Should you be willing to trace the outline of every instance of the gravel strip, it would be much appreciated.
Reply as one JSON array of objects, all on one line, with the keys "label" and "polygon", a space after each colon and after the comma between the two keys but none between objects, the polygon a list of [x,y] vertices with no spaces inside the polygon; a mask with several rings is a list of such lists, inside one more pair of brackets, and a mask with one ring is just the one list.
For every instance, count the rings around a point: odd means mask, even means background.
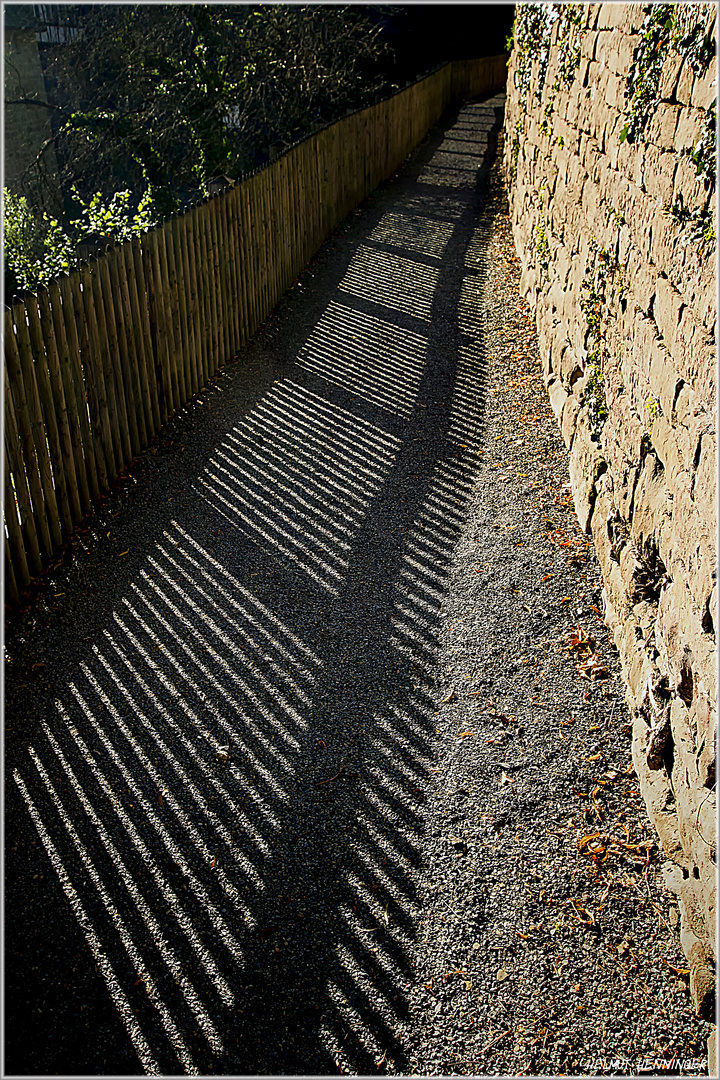
[{"label": "gravel strip", "polygon": [[660,856],[630,768],[630,730],[616,658],[601,619],[601,586],[596,561],[574,518],[565,452],[543,390],[531,315],[519,294],[519,276],[495,153],[504,102],[501,96],[444,119],[393,180],[379,189],[334,233],[252,343],[166,430],[46,578],[6,639],[6,1074],[426,1075],[701,1074],[708,1027],[692,1015],[672,899],[662,888]]}]

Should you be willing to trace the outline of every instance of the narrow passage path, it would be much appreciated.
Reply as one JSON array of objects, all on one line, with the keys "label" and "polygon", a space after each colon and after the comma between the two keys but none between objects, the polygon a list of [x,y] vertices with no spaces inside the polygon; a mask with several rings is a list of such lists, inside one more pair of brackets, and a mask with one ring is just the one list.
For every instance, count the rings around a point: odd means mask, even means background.
[{"label": "narrow passage path", "polygon": [[[600,1073],[610,1057],[701,1059],[702,1030],[691,1014],[655,855],[631,775],[621,687],[598,614],[601,601],[595,563],[573,521],[564,452],[540,384],[531,322],[519,297],[497,174],[488,200],[504,100],[468,104],[436,128],[394,181],[378,190],[330,239],[249,348],[175,420],[77,545],[77,558],[54,571],[36,603],[8,636],[6,767],[6,1074],[163,1074]],[[577,838],[612,831],[627,847],[600,840],[606,864],[595,862]]]}]

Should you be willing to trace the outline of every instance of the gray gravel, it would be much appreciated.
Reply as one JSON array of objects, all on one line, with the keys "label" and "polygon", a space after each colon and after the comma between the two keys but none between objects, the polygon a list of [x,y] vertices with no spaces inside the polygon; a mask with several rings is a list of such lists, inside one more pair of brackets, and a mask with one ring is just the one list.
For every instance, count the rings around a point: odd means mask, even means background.
[{"label": "gray gravel", "polygon": [[616,658],[601,620],[601,586],[595,559],[573,516],[565,453],[542,388],[533,323],[522,299],[498,167],[490,168],[502,118],[502,96],[445,118],[392,181],[378,190],[333,234],[252,343],[167,427],[9,625],[6,640],[6,1074],[364,1075],[701,1074],[707,1027],[692,1015],[671,897],[661,888],[661,860],[630,768],[630,734]]}]

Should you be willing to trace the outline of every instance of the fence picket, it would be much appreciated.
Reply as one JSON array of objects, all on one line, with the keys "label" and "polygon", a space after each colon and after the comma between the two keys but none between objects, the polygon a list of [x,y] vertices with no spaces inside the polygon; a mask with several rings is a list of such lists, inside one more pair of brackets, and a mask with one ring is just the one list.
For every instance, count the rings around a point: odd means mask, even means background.
[{"label": "fence picket", "polygon": [[219,281],[222,306],[222,324],[223,330],[221,356],[223,363],[230,359],[234,355],[233,342],[231,304],[231,239],[228,228],[226,209],[227,194],[219,194],[214,201],[218,242]]},{"label": "fence picket", "polygon": [[116,305],[116,317],[121,330],[121,348],[126,356],[127,386],[126,402],[133,402],[130,419],[130,437],[132,456],[136,457],[148,443],[137,351],[135,317],[132,310],[126,266],[126,259],[130,246],[127,242],[115,249],[111,268],[111,276]]},{"label": "fence picket", "polygon": [[98,387],[107,415],[110,434],[110,449],[113,466],[109,473],[111,483],[123,468],[123,452],[116,394],[114,363],[103,295],[103,287],[99,263],[95,257],[91,257],[88,262],[89,270],[89,285],[97,329],[98,360],[99,360],[98,372],[102,377],[102,382],[98,378]]},{"label": "fence picket", "polygon": [[211,195],[207,199],[206,208],[207,237],[209,248],[209,276],[211,292],[211,305],[213,313],[213,349],[215,356],[214,366],[216,371],[220,365],[224,351],[223,338],[223,309],[220,282],[220,274],[217,220],[216,216],[217,208],[217,196]]},{"label": "fence picket", "polygon": [[124,443],[127,464],[139,453],[140,443],[138,416],[141,412],[137,376],[134,370],[134,341],[130,329],[129,300],[123,285],[122,266],[124,269],[124,259],[121,245],[117,245],[108,252],[104,263],[107,267],[107,275],[109,291],[112,300],[113,316],[115,324],[119,362],[115,374],[121,376],[120,380],[126,419],[126,433],[127,439]]},{"label": "fence picket", "polygon": [[197,215],[195,208],[183,215],[185,226],[186,253],[188,268],[190,292],[189,320],[194,349],[194,364],[193,387],[194,395],[206,382],[204,344],[202,334],[202,290],[197,266],[198,244]]},{"label": "fence picket", "polygon": [[50,350],[46,335],[48,327],[41,325],[40,314],[37,297],[28,294],[25,301],[37,390],[41,408],[46,444],[50,462],[55,499],[61,531],[68,536],[72,530],[72,516],[70,510],[61,444],[60,429],[61,425],[60,412],[63,403],[55,400],[50,375]]},{"label": "fence picket", "polygon": [[151,335],[153,346],[154,373],[157,383],[161,425],[165,424],[171,414],[171,382],[169,366],[169,353],[167,339],[165,307],[163,298],[159,248],[159,229],[153,229],[143,236],[143,264],[147,288]]},{"label": "fence picket", "polygon": [[101,304],[101,317],[105,319],[105,332],[104,336],[106,347],[103,351],[106,385],[113,412],[113,434],[116,439],[116,457],[119,472],[132,460],[128,415],[129,410],[125,395],[129,389],[129,378],[126,379],[125,368],[126,353],[122,357],[120,345],[120,336],[115,314],[114,290],[111,282],[109,264],[112,258],[112,251],[108,249],[96,263],[98,296]]},{"label": "fence picket", "polygon": [[87,330],[87,350],[84,368],[89,390],[89,400],[91,423],[96,435],[95,441],[97,458],[102,455],[104,488],[107,489],[117,475],[113,437],[104,370],[91,267],[86,262],[80,271],[81,296]]},{"label": "fence picket", "polygon": [[[20,522],[20,514],[11,472],[7,433],[5,443],[6,450],[4,464],[4,517],[6,528],[6,569],[8,573],[12,572],[16,600],[20,588],[29,583],[30,579],[30,574]],[[8,577],[6,577],[6,589],[8,585]]]},{"label": "fence picket", "polygon": [[[147,268],[143,253],[142,243],[148,234],[144,234],[142,240],[138,235],[132,238],[129,256],[131,260],[132,271],[131,278],[135,288],[135,295],[140,322],[141,332],[137,337],[143,345],[137,357],[143,361],[140,370],[140,381],[143,388],[147,387],[148,395],[146,402],[146,420],[149,438],[153,438],[161,426],[161,419],[149,306],[149,287],[146,272]],[[131,285],[131,303],[133,298],[133,290]]]},{"label": "fence picket", "polygon": [[48,292],[47,288],[39,287],[37,298],[40,317],[40,327],[45,341],[51,396],[50,406],[56,418],[59,455],[54,470],[57,490],[66,491],[60,510],[64,512],[63,523],[68,535],[72,533],[74,526],[81,518],[80,498],[78,481],[76,476],[72,437],[58,350]]},{"label": "fence picket", "polygon": [[255,242],[256,222],[253,216],[253,194],[255,183],[255,177],[250,177],[242,185],[240,196],[241,204],[243,231],[243,257],[245,278],[247,283],[246,288],[248,300],[248,321],[246,329],[246,341],[252,337],[258,325],[258,293],[257,248]]},{"label": "fence picket", "polygon": [[237,352],[239,345],[238,320],[238,288],[236,268],[237,237],[236,233],[234,212],[235,204],[231,191],[227,191],[219,201],[220,224],[225,246],[225,265],[223,276],[226,283],[226,315],[228,334],[226,359],[232,358]]},{"label": "fence picket", "polygon": [[[60,520],[53,481],[51,460],[48,448],[47,435],[36,376],[36,370],[40,372],[45,361],[44,355],[35,362],[26,316],[28,305],[21,302],[13,302],[13,320],[15,324],[20,367],[16,381],[12,388],[14,396],[17,391],[20,396],[15,398],[16,412],[24,411],[23,404],[27,410],[31,426],[31,437],[38,465],[41,484],[41,500],[37,503],[48,531],[43,533],[43,539],[46,544],[46,552],[49,558],[54,548],[62,542]],[[23,434],[23,453],[29,449]]]},{"label": "fence picket", "polygon": [[[11,473],[19,512],[21,541],[28,565],[28,574],[32,572],[39,573],[43,567],[36,525],[37,517],[35,513],[31,497],[31,491],[33,487],[32,470],[35,462],[26,458],[23,454],[6,364],[4,375],[5,405],[5,432],[6,464]],[[8,488],[8,480],[6,475],[6,499]],[[36,484],[39,484],[39,474],[37,474]],[[8,330],[6,317],[6,335]]]},{"label": "fence picket", "polygon": [[162,229],[165,245],[165,255],[163,265],[166,299],[166,308],[169,313],[169,346],[171,350],[171,369],[173,377],[173,413],[177,412],[186,403],[184,345],[180,317],[179,283],[178,278],[179,270],[176,257],[173,221],[170,217],[164,224]]},{"label": "fence picket", "polygon": [[156,231],[160,273],[159,286],[160,302],[164,310],[166,347],[167,351],[167,372],[169,377],[168,392],[168,403],[169,417],[175,414],[180,405],[180,389],[178,367],[178,349],[176,339],[176,312],[174,298],[171,240],[169,234],[169,221],[167,220]]},{"label": "fence picket", "polygon": [[86,313],[80,270],[72,270],[68,276],[60,278],[60,288],[64,303],[63,313],[71,351],[71,361],[73,368],[73,379],[78,387],[83,387],[85,394],[85,408],[79,412],[84,449],[84,456],[89,468],[88,478],[94,501],[109,485],[102,436],[99,401],[95,376],[95,362],[91,351],[89,322]]},{"label": "fence picket", "polygon": [[181,229],[182,216],[176,215],[170,221],[171,228],[173,259],[175,274],[175,290],[178,307],[178,320],[176,329],[180,352],[178,369],[181,393],[181,406],[185,406],[192,396],[191,383],[191,367],[190,346],[187,315],[187,301],[188,281],[183,256]]},{"label": "fence picket", "polygon": [[83,450],[83,440],[80,416],[78,409],[78,393],[82,394],[81,403],[84,407],[84,390],[81,377],[75,382],[65,321],[64,303],[62,299],[59,280],[55,279],[48,284],[48,294],[54,329],[71,443],[79,504],[78,509],[78,521],[89,513],[92,505],[88,477],[88,469]]},{"label": "fence picket", "polygon": [[269,171],[266,167],[259,175],[259,210],[261,226],[261,243],[260,254],[262,261],[262,290],[261,323],[263,323],[272,307],[273,279],[272,270],[274,269],[271,257],[272,245],[272,239],[269,204]]}]

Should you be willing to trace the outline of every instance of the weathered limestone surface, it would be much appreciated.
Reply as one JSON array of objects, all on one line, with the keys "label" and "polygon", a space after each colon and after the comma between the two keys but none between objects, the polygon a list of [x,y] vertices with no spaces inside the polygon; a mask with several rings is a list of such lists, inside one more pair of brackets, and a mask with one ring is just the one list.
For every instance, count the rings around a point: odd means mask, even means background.
[{"label": "weathered limestone surface", "polygon": [[[691,990],[697,1010],[710,1019],[715,986],[715,889],[716,577],[716,288],[714,251],[704,253],[667,211],[681,193],[685,206],[714,208],[715,196],[706,191],[687,152],[699,141],[705,110],[715,101],[715,60],[702,79],[695,76],[687,60],[668,49],[660,82],[661,101],[640,139],[620,141],[628,106],[624,90],[647,6],[602,4],[588,6],[580,31],[580,61],[571,87],[559,80],[558,21],[554,24],[542,99],[536,100],[540,64],[535,59],[524,106],[516,51],[509,68],[505,147],[516,246],[523,265],[523,288],[535,309],[548,391],[568,449],[576,510],[582,526],[594,539],[605,579],[605,617],[621,656],[634,723],[633,758],[649,813],[669,859],[668,884],[679,894],[683,943],[691,969]],[[608,416],[598,425],[592,419],[599,400],[591,379],[599,350],[581,305],[597,276],[605,252],[600,352],[601,390]],[[554,93],[553,109],[543,128],[544,110]]]}]

